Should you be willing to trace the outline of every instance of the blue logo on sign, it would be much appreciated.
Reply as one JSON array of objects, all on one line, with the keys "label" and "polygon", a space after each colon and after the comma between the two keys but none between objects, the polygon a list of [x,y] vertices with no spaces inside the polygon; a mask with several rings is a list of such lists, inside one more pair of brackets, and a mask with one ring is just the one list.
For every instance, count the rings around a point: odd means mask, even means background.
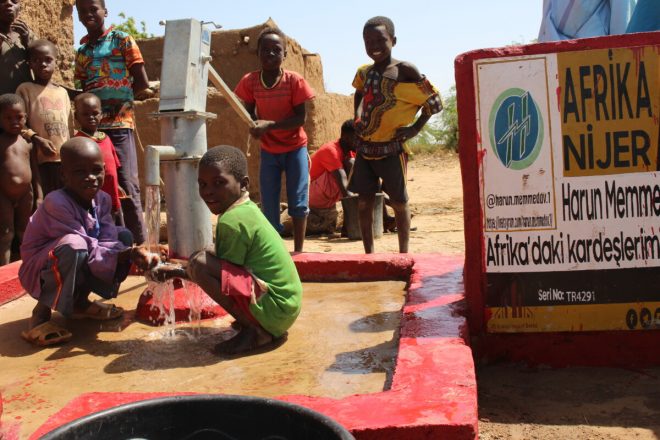
[{"label": "blue logo on sign", "polygon": [[511,169],[520,170],[527,168],[535,161],[539,154],[543,143],[543,123],[540,111],[530,92],[517,88],[511,88],[502,93],[495,102],[491,111],[489,127],[491,144],[496,155],[504,166]]}]

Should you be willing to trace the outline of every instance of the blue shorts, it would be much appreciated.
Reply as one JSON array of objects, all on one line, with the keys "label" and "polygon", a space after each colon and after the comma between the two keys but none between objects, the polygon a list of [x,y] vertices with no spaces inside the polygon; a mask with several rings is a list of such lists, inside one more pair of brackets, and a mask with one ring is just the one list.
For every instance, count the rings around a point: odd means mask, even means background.
[{"label": "blue shorts", "polygon": [[309,212],[308,189],[309,191],[309,157],[307,147],[303,146],[291,152],[276,154],[261,150],[260,173],[260,187],[262,211],[270,223],[281,233],[284,228],[280,221],[280,204],[281,182],[282,173],[286,174],[286,186],[288,209],[288,214],[294,218],[306,217]]}]

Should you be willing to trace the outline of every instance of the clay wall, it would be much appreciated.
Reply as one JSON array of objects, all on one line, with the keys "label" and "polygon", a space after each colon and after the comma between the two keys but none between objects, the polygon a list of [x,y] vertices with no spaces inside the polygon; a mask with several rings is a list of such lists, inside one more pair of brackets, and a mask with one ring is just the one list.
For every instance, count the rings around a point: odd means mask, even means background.
[{"label": "clay wall", "polygon": [[[316,93],[316,97],[309,105],[305,129],[308,135],[310,153],[324,143],[338,137],[341,122],[352,116],[352,96],[325,93],[321,56],[309,52],[292,38],[288,37],[287,42],[288,53],[283,65],[285,69],[296,71],[305,77]],[[58,80],[67,85],[72,85],[74,48],[73,27],[74,0],[23,0],[20,18],[28,24],[38,37],[48,39],[57,45],[60,52]],[[257,37],[263,28],[276,25],[271,19],[267,22],[250,28],[214,32],[212,36],[212,64],[232,90],[244,74],[260,68],[256,52]],[[207,111],[217,114],[217,119],[208,124],[208,145],[230,144],[239,147],[248,153],[248,130],[218,92],[210,87],[207,104]],[[136,103],[138,145],[146,146],[152,144],[160,144],[160,123],[148,114],[158,112],[158,99],[152,100]],[[145,65],[150,80],[158,81],[161,77],[163,37],[139,41],[140,48],[146,61]],[[257,175],[259,159],[259,143],[253,140],[250,147],[249,170],[252,177],[251,192],[256,196],[259,192]],[[138,150],[138,158],[142,167],[142,153]]]},{"label": "clay wall", "polygon": [[56,44],[59,50],[59,69],[55,76],[56,80],[66,85],[73,85],[73,70],[72,66],[74,54],[73,25],[73,16],[74,0],[23,0],[21,12],[19,18],[27,23],[28,25],[39,38],[45,38]]},{"label": "clay wall", "polygon": [[[244,74],[260,68],[257,56],[257,39],[260,32],[266,27],[278,27],[274,21],[269,20],[265,23],[249,28],[234,30],[221,30],[213,32],[211,46],[212,65],[232,90]],[[287,54],[282,67],[299,73],[306,79],[317,94],[325,93],[321,60],[318,54],[307,52],[296,40],[287,37]],[[139,45],[144,58],[147,62],[146,68],[149,79],[153,81],[160,81],[163,55],[163,36],[139,41]]]},{"label": "clay wall", "polygon": [[[207,111],[217,115],[217,119],[209,121],[207,125],[207,136],[208,146],[227,144],[240,148],[248,155],[249,175],[251,176],[250,191],[255,198],[259,193],[258,171],[259,167],[259,142],[249,137],[248,128],[227,103],[220,93],[210,88],[207,100]],[[352,115],[352,97],[336,94],[322,94],[311,101],[308,107],[307,121],[304,127],[308,135],[309,140],[310,152],[314,151],[322,144],[338,137],[342,122]],[[160,124],[154,117],[149,115],[158,112],[158,99],[152,99],[142,102],[136,102],[137,132],[139,142],[143,147],[160,144]],[[142,170],[142,154],[138,153],[138,160]],[[145,175],[141,169],[140,177]]]},{"label": "clay wall", "polygon": [[[351,96],[326,93],[323,84],[323,70],[320,55],[309,53],[292,38],[288,38],[287,44],[288,54],[283,65],[285,69],[296,71],[305,77],[316,92],[316,98],[309,103],[306,123],[304,127],[309,138],[308,143],[311,153],[324,143],[337,138],[343,121],[353,116],[353,100]],[[276,25],[271,20],[260,25],[242,30],[217,31],[213,33],[211,50],[213,67],[217,70],[229,87],[233,89],[244,74],[260,68],[256,53],[256,44],[259,33],[264,27]],[[209,121],[207,128],[208,146],[229,144],[240,148],[249,155],[248,160],[251,179],[251,193],[255,198],[259,192],[258,182],[259,148],[258,141],[252,140],[248,149],[249,134],[246,126],[235,113],[219,92],[210,87],[207,102],[207,111],[217,115],[217,119]],[[136,102],[137,128],[140,143],[144,146],[160,144],[160,123],[149,114],[158,112],[158,99],[152,99],[144,102]],[[150,80],[159,81],[162,63],[163,37],[138,41],[146,63],[147,72]],[[137,154],[141,163],[141,154]]]}]

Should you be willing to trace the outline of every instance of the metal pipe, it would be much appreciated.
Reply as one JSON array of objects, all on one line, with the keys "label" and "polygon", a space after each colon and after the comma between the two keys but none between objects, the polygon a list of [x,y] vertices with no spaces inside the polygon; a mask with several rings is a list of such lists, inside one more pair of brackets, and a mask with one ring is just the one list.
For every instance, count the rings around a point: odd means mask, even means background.
[{"label": "metal pipe", "polygon": [[145,150],[145,184],[148,186],[160,186],[160,160],[162,159],[169,160],[181,157],[182,153],[172,146],[160,146],[148,145]]}]

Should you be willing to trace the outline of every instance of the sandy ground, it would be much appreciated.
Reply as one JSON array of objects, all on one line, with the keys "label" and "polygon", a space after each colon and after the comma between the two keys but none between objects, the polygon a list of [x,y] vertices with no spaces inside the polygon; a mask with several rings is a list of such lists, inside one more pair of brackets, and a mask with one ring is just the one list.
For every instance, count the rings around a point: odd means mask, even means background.
[{"label": "sandy ground", "polygon": [[[412,226],[417,231],[411,231],[409,249],[410,253],[429,253],[462,254],[464,250],[462,190],[458,157],[453,154],[442,154],[431,156],[418,156],[409,163],[408,189],[413,217]],[[346,238],[308,237],[303,248],[307,252],[363,253],[362,241],[353,241]],[[375,249],[377,253],[398,252],[398,241],[396,233],[387,233],[375,241]],[[293,240],[287,240],[288,249],[293,250]],[[394,215],[390,209],[390,215]]]},{"label": "sandy ground", "polygon": [[[216,393],[273,397],[284,395],[302,395],[341,398],[349,395],[376,393],[388,388],[391,381],[398,344],[396,333],[405,292],[405,281],[391,281],[355,283],[305,283],[302,311],[286,342],[275,350],[254,353],[250,356],[224,357],[210,353],[212,346],[236,334],[229,326],[233,319],[227,316],[216,319],[181,324],[174,327],[151,327],[135,320],[135,309],[139,296],[147,288],[143,277],[130,277],[122,286],[122,292],[113,302],[127,310],[123,319],[110,321],[73,320],[65,321],[60,315],[53,318],[75,335],[69,343],[44,349],[33,348],[17,336],[26,326],[34,301],[26,296],[0,307],[0,392],[3,407],[0,440],[25,440],[51,416],[80,394],[94,392],[171,392]],[[201,298],[202,293],[188,290],[189,298]]]},{"label": "sandy ground", "polygon": [[[484,440],[526,439],[553,440],[557,439],[600,440],[630,439],[647,440],[660,438],[660,367],[643,371],[601,368],[577,368],[553,369],[507,364],[494,365],[478,365],[477,372],[479,395],[479,420],[480,438]],[[413,225],[418,229],[411,233],[410,251],[415,253],[438,252],[450,254],[462,254],[464,249],[461,179],[457,156],[445,154],[434,156],[421,156],[410,162],[409,183],[412,210],[415,215]],[[306,252],[362,253],[362,243],[341,238],[314,237],[307,239],[305,247]],[[376,252],[394,252],[398,250],[397,235],[389,233],[376,241]],[[293,241],[287,240],[288,249],[293,249]],[[4,358],[9,353],[0,353]]]},{"label": "sandy ground", "polygon": [[[592,440],[650,440],[660,438],[660,368],[638,371],[602,368],[571,368],[561,369],[533,368],[520,365],[478,365],[477,372],[479,395],[480,438],[484,440],[555,440],[559,439]],[[409,191],[414,217],[412,223],[419,229],[411,233],[410,251],[416,253],[437,252],[459,254],[464,252],[461,178],[457,155],[444,154],[437,156],[420,156],[410,162],[409,177]],[[307,238],[305,250],[310,252],[359,253],[363,251],[361,241],[320,238]],[[389,233],[376,241],[376,252],[396,252],[398,247],[396,234]],[[288,239],[287,243],[292,250],[294,244]]]}]

